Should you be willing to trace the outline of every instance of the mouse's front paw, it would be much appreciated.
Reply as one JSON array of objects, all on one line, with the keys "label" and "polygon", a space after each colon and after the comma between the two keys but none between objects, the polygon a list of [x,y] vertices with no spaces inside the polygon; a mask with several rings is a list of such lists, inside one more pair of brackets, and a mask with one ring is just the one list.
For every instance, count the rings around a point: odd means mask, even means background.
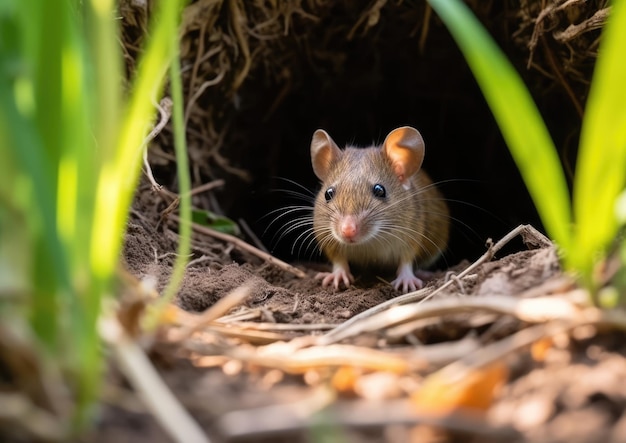
[{"label": "mouse's front paw", "polygon": [[314,278],[322,280],[322,286],[326,287],[332,283],[332,285],[337,291],[342,282],[347,289],[353,281],[354,283],[354,278],[348,270],[343,268],[336,268],[331,272],[320,272]]},{"label": "mouse's front paw", "polygon": [[412,292],[420,289],[424,286],[424,282],[413,273],[412,267],[409,263],[408,265],[402,265],[398,271],[397,278],[391,282],[395,289],[400,291],[404,293]]},{"label": "mouse's front paw", "polygon": [[411,276],[413,277],[405,278],[406,277],[401,278],[399,277],[391,282],[395,289],[401,291],[402,293],[406,293],[415,291],[421,289],[424,285],[423,281],[415,276]]}]

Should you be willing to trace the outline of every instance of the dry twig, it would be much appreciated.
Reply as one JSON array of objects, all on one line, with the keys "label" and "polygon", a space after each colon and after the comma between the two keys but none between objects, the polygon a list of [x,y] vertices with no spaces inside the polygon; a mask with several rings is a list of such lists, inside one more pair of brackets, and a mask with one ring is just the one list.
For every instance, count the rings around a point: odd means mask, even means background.
[{"label": "dry twig", "polygon": [[213,343],[206,343],[199,340],[190,340],[183,343],[187,349],[202,355],[223,355],[233,359],[263,367],[276,369],[293,374],[302,374],[313,369],[322,369],[345,366],[375,371],[385,371],[400,374],[404,374],[411,370],[426,368],[430,364],[414,353],[407,353],[403,355],[398,355],[385,351],[350,345],[332,345],[304,347],[312,343],[314,337],[300,337],[287,342],[279,342],[260,347],[246,346],[220,346]]},{"label": "dry twig", "polygon": [[143,150],[143,161],[145,169],[145,172],[152,186],[153,190],[159,190],[163,187],[157,183],[153,175],[151,167],[148,161],[148,156],[147,154],[149,142],[155,138],[163,129],[171,117],[173,102],[170,97],[164,97],[159,104],[153,103],[158,110],[160,115],[160,120],[144,140],[142,148]]},{"label": "dry twig", "polygon": [[416,414],[413,405],[407,400],[386,401],[383,408],[376,402],[361,400],[349,402],[335,402],[332,393],[327,390],[323,392],[316,391],[309,397],[298,402],[230,412],[219,419],[218,425],[222,433],[230,439],[260,437],[283,436],[300,431],[309,429],[318,422],[316,414],[322,407],[328,407],[322,416],[329,425],[335,424],[340,427],[349,427],[367,429],[393,425],[408,425],[425,424],[453,431],[465,432],[475,436],[480,441],[480,437],[495,441],[516,440],[517,432],[509,428],[496,428],[479,419],[456,416],[438,417]]},{"label": "dry twig", "polygon": [[602,28],[606,22],[610,14],[611,7],[607,7],[599,10],[591,17],[578,24],[573,24],[561,32],[555,32],[554,37],[556,41],[563,43],[567,42],[577,37],[582,34],[593,30]]},{"label": "dry twig", "polygon": [[114,351],[121,370],[136,389],[148,408],[174,441],[182,443],[207,443],[211,442],[198,425],[178,401],[163,381],[150,361],[138,344],[130,338],[113,314],[101,319],[100,325],[102,337],[107,341]]},{"label": "dry twig", "polygon": [[231,322],[230,325],[245,329],[249,329],[263,331],[320,331],[335,328],[335,324],[322,323],[300,324],[274,323],[239,322]]},{"label": "dry twig", "polygon": [[576,303],[571,300],[576,290],[568,297],[551,296],[528,299],[521,299],[516,296],[498,295],[476,297],[450,298],[432,300],[427,303],[414,303],[400,306],[396,306],[353,324],[337,333],[321,336],[319,344],[329,344],[367,332],[374,332],[416,320],[469,311],[473,312],[479,310],[511,315],[525,322],[537,323],[554,320],[565,320],[577,322],[581,322],[591,315],[591,311],[579,308]]},{"label": "dry twig", "polygon": [[205,327],[235,307],[243,303],[250,295],[253,289],[251,284],[246,284],[237,288],[222,298],[200,315],[189,317],[194,320],[180,331],[179,339],[184,340],[189,337],[194,333]]},{"label": "dry twig", "polygon": [[418,300],[426,301],[458,281],[466,277],[482,264],[491,260],[499,250],[514,238],[519,235],[523,237],[525,242],[539,246],[547,247],[553,244],[542,234],[533,227],[529,225],[520,225],[509,233],[494,245],[490,245],[486,252],[466,269],[458,275],[456,279],[451,279],[438,288],[433,290],[433,288],[427,287],[417,291],[403,295],[387,301],[356,315],[322,337],[320,337],[321,343],[333,343],[337,341],[336,337],[342,336],[345,330],[365,319],[396,305],[406,304]]},{"label": "dry twig", "polygon": [[[232,244],[239,248],[248,252],[294,275],[299,278],[305,278],[306,274],[302,270],[298,269],[293,266],[266,253],[238,238],[194,223],[192,223],[192,227],[196,232],[207,235]],[[174,215],[170,215],[172,219],[179,223],[181,222],[180,218]]]},{"label": "dry twig", "polygon": [[[2,406],[0,409],[0,435],[6,437],[15,434],[17,440],[25,441],[54,442],[60,442],[67,438],[66,432],[63,428],[59,419],[49,412],[34,404],[32,401],[22,394],[0,393],[0,403]],[[5,424],[10,424],[10,431],[2,430]]]}]

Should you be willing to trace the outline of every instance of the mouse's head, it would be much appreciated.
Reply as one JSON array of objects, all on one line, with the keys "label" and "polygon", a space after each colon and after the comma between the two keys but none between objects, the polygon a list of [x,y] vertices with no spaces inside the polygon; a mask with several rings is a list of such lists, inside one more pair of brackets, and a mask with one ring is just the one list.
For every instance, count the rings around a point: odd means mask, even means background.
[{"label": "mouse's head", "polygon": [[[377,236],[380,232],[389,231],[390,224],[404,225],[397,217],[405,218],[404,214],[411,205],[409,201],[416,191],[412,189],[411,178],[420,170],[424,156],[424,142],[419,132],[411,127],[401,127],[390,132],[380,147],[361,149],[349,147],[342,151],[328,134],[322,130],[315,131],[311,144],[311,154],[313,169],[318,178],[324,183],[315,203],[314,224],[319,243],[336,241],[345,245],[364,243]],[[401,204],[403,200],[408,204]]]}]

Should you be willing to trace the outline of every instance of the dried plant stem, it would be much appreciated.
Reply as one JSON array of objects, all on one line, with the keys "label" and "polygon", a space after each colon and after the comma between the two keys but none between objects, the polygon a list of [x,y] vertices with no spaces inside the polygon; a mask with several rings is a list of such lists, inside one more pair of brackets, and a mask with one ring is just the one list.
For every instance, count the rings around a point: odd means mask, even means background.
[{"label": "dried plant stem", "polygon": [[186,127],[194,105],[196,101],[204,92],[208,87],[213,86],[221,82],[225,75],[225,71],[221,71],[214,79],[203,82],[202,84],[192,96],[187,104],[184,121],[185,127]]},{"label": "dried plant stem", "polygon": [[541,43],[549,65],[556,78],[563,88],[573,105],[580,119],[582,120],[584,111],[583,107],[572,88],[569,84],[564,74],[560,65],[560,61],[556,60],[544,34],[540,38]]},{"label": "dried plant stem", "polygon": [[[188,194],[190,197],[198,194],[204,192],[223,186],[225,182],[223,179],[217,179],[199,186],[191,190]],[[173,212],[179,205],[180,201],[180,195],[174,193],[164,188],[160,189],[161,194],[173,199],[172,203],[165,209],[161,213],[162,216],[166,216]]]},{"label": "dried plant stem", "polygon": [[424,15],[423,19],[421,32],[420,34],[418,46],[420,55],[424,53],[426,42],[428,35],[432,14],[432,9],[428,3],[425,3],[424,8]]},{"label": "dried plant stem", "polygon": [[231,24],[236,36],[242,54],[244,58],[244,65],[240,72],[236,76],[232,83],[232,90],[237,91],[247,76],[252,64],[252,60],[247,38],[244,35],[242,22],[246,19],[245,12],[240,10],[238,0],[229,0],[229,6],[231,17]]},{"label": "dried plant stem", "polygon": [[141,348],[125,332],[115,316],[112,315],[101,320],[101,334],[112,347],[121,369],[155,417],[169,434],[174,441],[182,443],[210,443],[209,439],[175,397],[157,373],[154,367]]},{"label": "dried plant stem", "polygon": [[263,331],[317,331],[331,329],[335,327],[335,324],[322,323],[302,324],[271,323],[240,322],[230,322],[229,325],[230,325],[244,329],[258,330]]},{"label": "dried plant stem", "polygon": [[580,323],[557,320],[549,323],[534,325],[513,334],[496,342],[492,343],[481,348],[440,369],[438,373],[446,373],[446,379],[458,378],[460,379],[466,376],[469,371],[484,367],[501,359],[507,355],[544,338],[567,332],[580,324]]},{"label": "dried plant stem", "polygon": [[[350,402],[335,401],[328,411],[326,417],[332,417],[332,423],[342,428],[347,427],[365,430],[375,427],[387,427],[395,425],[411,425],[422,424],[434,426],[444,429],[468,433],[478,441],[515,441],[520,438],[516,431],[505,427],[495,427],[475,417],[454,416],[436,417],[432,415],[417,414],[409,400],[387,400],[382,408],[379,402],[358,399]],[[272,438],[287,441],[289,436],[305,430],[309,430],[319,422],[315,414],[320,408],[305,405],[317,401],[306,398],[295,403],[268,406],[229,412],[217,421],[220,431],[231,440],[251,441],[262,436],[269,442]],[[312,397],[324,395],[320,393],[313,392]],[[326,406],[323,402],[318,400],[321,406]],[[327,403],[333,401],[332,396]]]},{"label": "dried plant stem", "polygon": [[14,432],[19,431],[23,440],[47,442],[60,442],[67,438],[66,431],[63,427],[61,422],[55,415],[33,403],[29,398],[22,394],[6,393],[0,393],[0,403],[2,407],[0,411],[0,421],[11,426]]},{"label": "dried plant stem", "polygon": [[148,161],[148,157],[147,153],[148,149],[148,143],[156,137],[163,129],[171,117],[173,102],[170,97],[164,97],[159,104],[152,102],[159,111],[160,119],[153,129],[144,140],[142,150],[143,148],[143,161],[146,174],[152,186],[153,190],[159,190],[163,187],[158,183],[157,183],[153,175],[151,167]]},{"label": "dried plant stem", "polygon": [[182,330],[180,334],[180,339],[183,340],[191,336],[193,333],[198,331],[226,313],[236,306],[240,305],[249,297],[252,292],[253,287],[250,283],[239,287],[229,293],[205,311],[200,315],[194,317],[194,322]]},{"label": "dried plant stem", "polygon": [[494,245],[490,245],[487,251],[478,259],[462,272],[458,275],[456,279],[451,279],[435,290],[431,288],[426,288],[397,297],[367,310],[351,318],[319,339],[324,343],[333,343],[337,341],[337,337],[343,335],[344,331],[353,325],[365,319],[396,305],[400,305],[410,303],[419,300],[426,301],[471,273],[479,266],[491,260],[500,249],[518,235],[522,235],[526,239],[530,239],[532,243],[538,244],[544,246],[551,245],[551,242],[542,234],[530,225],[520,225],[509,233]]},{"label": "dried plant stem", "polygon": [[427,367],[428,363],[417,355],[397,355],[386,351],[351,345],[339,345],[303,347],[311,342],[310,337],[302,337],[287,343],[269,344],[261,348],[251,346],[225,347],[219,348],[215,345],[197,341],[187,341],[182,344],[191,351],[201,354],[214,355],[217,351],[221,355],[244,362],[268,368],[274,368],[292,374],[303,374],[313,369],[321,369],[345,366],[375,371],[384,371],[399,374],[404,374],[411,370]]},{"label": "dried plant stem", "polygon": [[243,218],[239,218],[238,223],[246,234],[256,246],[256,247],[264,252],[269,253],[267,249],[258,237],[252,230],[248,224]]},{"label": "dried plant stem", "polygon": [[395,306],[385,311],[364,319],[332,335],[328,334],[320,338],[320,344],[330,344],[362,333],[382,330],[411,321],[463,312],[480,310],[511,315],[525,322],[537,323],[554,320],[565,320],[575,322],[586,322],[591,315],[597,315],[594,308],[581,309],[571,298],[576,298],[580,290],[570,292],[570,297],[560,296],[550,296],[527,299],[521,299],[517,296],[503,295],[459,298],[458,297],[432,300],[427,303],[414,303],[401,306]]}]

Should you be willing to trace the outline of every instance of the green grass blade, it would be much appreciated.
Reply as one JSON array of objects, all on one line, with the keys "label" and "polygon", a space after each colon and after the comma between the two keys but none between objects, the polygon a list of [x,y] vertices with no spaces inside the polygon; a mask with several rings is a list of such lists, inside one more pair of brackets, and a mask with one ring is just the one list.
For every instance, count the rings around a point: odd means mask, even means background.
[{"label": "green grass blade", "polygon": [[177,51],[172,61],[170,71],[170,86],[173,102],[172,122],[173,122],[179,188],[180,204],[179,210],[181,221],[179,229],[179,242],[176,260],[170,280],[163,294],[163,303],[170,302],[178,290],[183,278],[188,260],[191,244],[191,197],[190,193],[191,185],[189,170],[183,111],[184,107],[180,66],[180,62]]},{"label": "green grass blade", "polygon": [[574,182],[575,242],[576,248],[571,251],[566,262],[570,267],[582,271],[587,282],[591,284],[591,274],[594,263],[608,247],[617,234],[618,224],[615,209],[617,198],[624,187],[626,176],[626,59],[623,54],[626,47],[626,2],[612,2],[613,9],[603,32],[600,50],[586,107]]},{"label": "green grass blade", "polygon": [[[20,227],[28,231],[33,249],[31,260],[31,280],[34,298],[29,307],[32,325],[44,342],[54,347],[58,335],[56,327],[58,319],[55,314],[58,295],[71,295],[70,270],[67,255],[57,231],[57,221],[55,207],[54,181],[49,166],[46,162],[48,157],[38,134],[29,106],[18,104],[19,88],[32,90],[28,78],[19,76],[11,77],[5,69],[6,65],[0,61],[0,111],[0,155],[6,161],[14,160],[16,180],[12,186],[29,187],[26,191],[16,188],[5,197],[9,200],[14,200],[15,196],[27,192],[26,200],[19,205],[30,222]],[[41,267],[42,260],[47,263]]]},{"label": "green grass blade", "polygon": [[[12,185],[21,189],[14,189],[5,196],[12,203],[18,205],[29,222],[19,228],[29,231],[32,249],[30,261],[31,283],[33,287],[33,301],[30,307],[30,320],[34,329],[43,341],[54,349],[58,337],[56,309],[57,297],[57,287],[66,295],[71,293],[70,274],[66,252],[57,234],[53,187],[49,186],[52,180],[44,163],[43,146],[38,139],[36,130],[17,110],[10,94],[10,85],[4,79],[0,79],[0,120],[7,124],[0,126],[1,131],[0,140],[0,154],[3,159],[15,158],[16,180]],[[25,202],[16,202],[15,197],[24,193],[28,194]],[[9,147],[16,147],[11,154],[2,152]],[[3,235],[11,235],[22,236],[24,233],[3,233]],[[23,186],[29,188],[24,191]]]},{"label": "green grass blade", "polygon": [[136,76],[132,86],[132,94],[121,124],[119,137],[116,144],[115,156],[104,164],[101,172],[96,199],[96,211],[92,233],[92,248],[90,261],[95,275],[104,277],[111,274],[117,265],[121,243],[110,239],[118,238],[124,227],[133,192],[140,172],[142,153],[142,142],[146,135],[155,113],[153,102],[157,102],[161,92],[165,74],[174,53],[174,45],[178,44],[177,35],[177,26],[181,13],[181,1],[166,0],[158,2],[151,22],[150,37],[144,55],[139,63]]},{"label": "green grass blade", "polygon": [[179,241],[176,259],[170,279],[167,286],[163,292],[163,295],[145,322],[146,329],[152,329],[158,326],[161,315],[177,292],[182,282],[188,261],[191,244],[191,196],[190,192],[191,184],[188,162],[188,156],[185,135],[184,115],[183,111],[184,106],[180,74],[180,61],[178,57],[178,50],[170,68],[170,87],[173,101],[172,118],[173,125],[180,199],[179,211],[181,221],[179,225]]},{"label": "green grass blade", "polygon": [[[36,7],[42,12],[37,16],[38,22],[38,29],[32,29],[33,33],[38,36],[37,51],[33,66],[34,90],[37,103],[35,110],[39,132],[47,154],[45,166],[51,170],[53,182],[49,183],[56,190],[56,166],[62,150],[62,115],[60,111],[62,106],[62,68],[63,52],[66,35],[66,29],[69,24],[67,18],[67,7],[60,5],[58,0],[39,0]],[[56,108],[56,112],[51,111]]]},{"label": "green grass blade", "polygon": [[[68,35],[63,62],[63,83],[64,149],[59,169],[59,184],[58,209],[62,232],[72,253],[74,278],[80,289],[80,315],[72,321],[83,330],[74,339],[74,345],[78,352],[73,365],[77,370],[78,389],[77,393],[78,407],[74,423],[80,427],[89,417],[89,406],[99,390],[101,377],[102,350],[97,325],[103,296],[107,294],[112,273],[93,278],[89,262],[92,246],[91,238],[96,200],[95,195],[101,164],[114,156],[120,109],[123,72],[120,63],[122,52],[118,42],[118,22],[115,18],[113,2],[88,0],[74,5],[77,9],[72,11],[73,26],[67,29]],[[118,232],[109,239],[114,244],[123,236]]]},{"label": "green grass blade", "polygon": [[121,98],[123,75],[114,0],[6,0],[0,3],[0,160],[0,184],[11,184],[0,189],[0,262],[7,260],[16,242],[2,241],[9,237],[23,239],[24,254],[12,263],[21,277],[10,279],[0,275],[7,287],[21,287],[21,308],[47,348],[41,357],[54,356],[45,363],[62,370],[72,388],[72,401],[78,406],[75,417],[81,421],[100,384],[102,354],[96,324],[100,313],[102,296],[110,292],[110,284],[116,270],[129,206],[140,169],[142,143],[155,112],[152,102],[158,100],[165,72],[178,42],[177,23],[180,17],[180,1],[161,0],[156,4],[150,26],[148,44],[135,79],[128,106],[123,106]]},{"label": "green grass blade", "polygon": [[563,248],[568,251],[571,238],[570,226],[572,217],[566,180],[554,145],[542,119],[529,93],[519,76],[504,55],[466,5],[459,0],[429,0],[430,4],[447,26],[463,53],[490,107],[533,200],[549,236]]},{"label": "green grass blade", "polygon": [[119,132],[119,111],[122,106],[122,90],[120,83],[123,77],[122,60],[122,53],[120,33],[121,21],[116,17],[115,4],[112,0],[90,0],[85,8],[85,23],[90,45],[91,63],[94,79],[94,97],[97,104],[94,108],[95,131],[102,157],[112,156],[115,152],[116,137]]}]

